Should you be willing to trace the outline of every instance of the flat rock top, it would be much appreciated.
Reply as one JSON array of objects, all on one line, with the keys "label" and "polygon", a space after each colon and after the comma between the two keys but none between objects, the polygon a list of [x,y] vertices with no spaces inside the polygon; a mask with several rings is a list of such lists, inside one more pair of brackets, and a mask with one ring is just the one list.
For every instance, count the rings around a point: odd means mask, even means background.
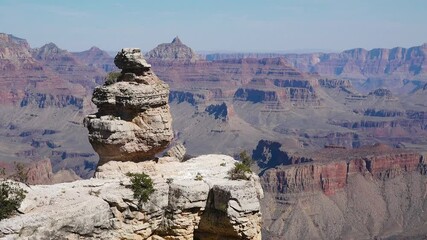
[{"label": "flat rock top", "polygon": [[190,180],[194,179],[198,173],[202,176],[204,180],[210,179],[211,181],[224,179],[228,181],[228,171],[233,168],[236,161],[231,156],[211,154],[209,155],[204,155],[182,162],[174,161],[174,159],[168,157],[160,158],[158,163],[151,161],[135,163],[136,162],[109,162],[99,167],[96,177],[102,179],[119,179],[124,178],[127,172],[131,172],[135,173],[139,172],[143,172],[154,178],[163,176],[164,179],[171,178],[178,180]]}]

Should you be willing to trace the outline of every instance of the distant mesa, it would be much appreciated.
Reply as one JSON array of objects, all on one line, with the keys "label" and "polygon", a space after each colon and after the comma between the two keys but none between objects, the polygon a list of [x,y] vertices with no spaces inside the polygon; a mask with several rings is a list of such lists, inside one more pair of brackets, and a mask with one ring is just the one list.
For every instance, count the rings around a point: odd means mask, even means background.
[{"label": "distant mesa", "polygon": [[179,37],[175,37],[171,43],[164,43],[159,45],[155,48],[147,53],[145,57],[149,60],[171,60],[190,61],[195,62],[193,61],[199,60],[199,56],[191,48],[184,44],[182,42]]}]

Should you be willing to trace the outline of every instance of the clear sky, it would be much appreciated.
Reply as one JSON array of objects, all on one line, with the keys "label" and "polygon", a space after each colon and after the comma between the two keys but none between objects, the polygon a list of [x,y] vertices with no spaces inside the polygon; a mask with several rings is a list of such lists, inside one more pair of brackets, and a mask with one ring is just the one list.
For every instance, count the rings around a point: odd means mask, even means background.
[{"label": "clear sky", "polygon": [[377,47],[391,48],[397,46],[407,47],[420,45],[427,41],[427,0],[253,0],[115,0],[0,0],[0,31],[27,39],[32,47],[39,47],[48,42],[54,42],[61,48],[73,51],[80,51],[88,49],[93,45],[105,50],[115,50],[125,47],[138,47],[144,50],[150,50],[160,43],[169,42],[178,35],[183,42],[197,51],[235,51],[254,52],[295,51],[299,50],[316,49],[340,51],[346,49],[360,47],[369,49]]}]

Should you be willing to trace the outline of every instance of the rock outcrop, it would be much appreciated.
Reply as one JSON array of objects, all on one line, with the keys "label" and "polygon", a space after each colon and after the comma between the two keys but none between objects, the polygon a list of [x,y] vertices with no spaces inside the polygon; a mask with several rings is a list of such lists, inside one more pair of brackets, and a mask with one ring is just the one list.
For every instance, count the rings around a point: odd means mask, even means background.
[{"label": "rock outcrop", "polygon": [[171,124],[171,117],[168,104],[169,86],[163,82],[150,70],[151,66],[144,60],[139,49],[126,48],[117,54],[115,59],[115,63],[122,71],[116,82],[96,88],[93,95],[92,101],[97,105],[99,110],[97,114],[88,116],[85,120],[85,124],[89,130],[89,139],[93,147],[100,157],[99,166],[109,161],[140,161],[154,158],[155,154],[166,148],[172,139],[173,135]]},{"label": "rock outcrop", "polygon": [[182,161],[185,159],[186,155],[186,150],[185,146],[181,143],[177,143],[164,154],[164,156],[168,157],[172,157],[178,159],[176,160]]},{"label": "rock outcrop", "polygon": [[[220,155],[205,155],[184,162],[172,161],[167,157],[161,158],[157,161],[147,161],[138,163],[128,162],[109,162],[98,168],[96,178],[92,179],[46,186],[41,185],[28,187],[22,186],[28,193],[19,210],[24,214],[0,221],[0,238],[11,239],[53,239],[57,238],[74,239],[82,238],[103,239],[261,239],[261,219],[259,199],[263,194],[258,177],[253,174],[249,180],[229,180],[227,172],[233,167],[236,160],[228,156]],[[129,178],[124,175],[128,172],[138,173],[144,172],[153,179],[155,192],[150,196],[149,201],[140,205],[129,188]]]}]

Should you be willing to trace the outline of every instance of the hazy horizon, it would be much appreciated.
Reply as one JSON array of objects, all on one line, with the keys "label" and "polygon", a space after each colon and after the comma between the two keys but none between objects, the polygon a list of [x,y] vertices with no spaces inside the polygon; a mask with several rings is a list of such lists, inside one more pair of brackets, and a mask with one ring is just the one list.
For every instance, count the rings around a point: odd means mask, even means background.
[{"label": "hazy horizon", "polygon": [[406,1],[388,0],[362,0],[358,1],[322,0],[289,0],[285,1],[273,0],[263,1],[198,1],[194,0],[182,1],[165,0],[160,2],[131,0],[126,3],[109,0],[99,1],[62,1],[46,0],[42,2],[2,0],[0,4],[0,31],[26,39],[33,48],[52,42],[69,51],[83,51],[95,46],[110,52],[125,47],[138,47],[146,51],[152,49],[161,43],[170,42],[175,36],[179,36],[183,42],[198,52],[306,52],[310,50],[337,52],[354,48],[372,49],[377,48],[409,47],[421,45],[427,41],[427,31],[423,31],[427,23],[427,18],[424,11],[427,7],[427,0],[413,0],[410,4]]}]

